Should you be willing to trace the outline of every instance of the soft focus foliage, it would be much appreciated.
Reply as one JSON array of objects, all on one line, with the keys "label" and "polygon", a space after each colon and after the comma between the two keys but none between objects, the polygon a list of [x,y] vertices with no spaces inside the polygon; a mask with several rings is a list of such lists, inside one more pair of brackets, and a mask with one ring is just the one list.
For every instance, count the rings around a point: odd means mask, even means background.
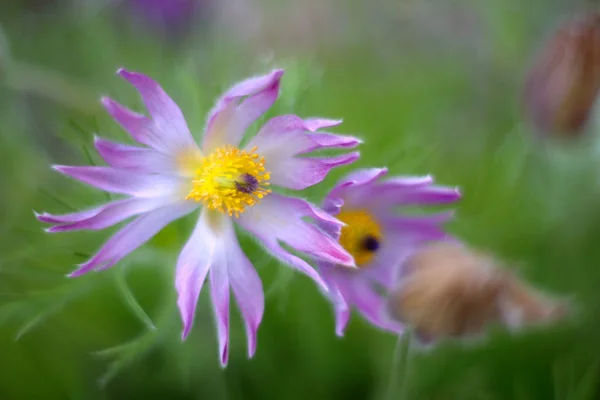
[{"label": "soft focus foliage", "polygon": [[[138,23],[123,1],[9,0],[0,3],[0,201],[2,216],[0,251],[0,399],[109,399],[154,398],[193,399],[292,399],[383,398],[391,385],[403,391],[406,399],[594,399],[599,395],[600,271],[600,157],[597,121],[590,135],[563,147],[536,139],[523,119],[520,94],[529,62],[549,32],[563,19],[591,2],[568,0],[533,0],[377,1],[330,0],[306,2],[306,9],[295,12],[304,2],[256,0],[237,8],[238,0],[208,2],[192,28],[174,35]],[[194,135],[200,134],[214,98],[236,80],[277,67],[287,68],[281,99],[267,117],[284,113],[345,119],[342,131],[365,139],[356,167],[389,167],[390,175],[432,174],[441,185],[460,186],[463,196],[450,230],[461,238],[506,260],[536,287],[575,299],[578,317],[570,324],[512,334],[496,329],[486,341],[467,347],[451,341],[426,352],[410,351],[408,368],[400,375],[394,365],[396,337],[377,330],[355,315],[342,339],[336,337],[332,307],[310,280],[281,267],[251,240],[241,236],[242,245],[261,275],[266,293],[265,317],[259,332],[256,358],[247,361],[243,328],[238,311],[233,311],[229,367],[221,370],[207,291],[201,295],[194,330],[183,344],[173,281],[175,259],[194,225],[193,217],[176,222],[112,270],[68,280],[65,275],[97,249],[109,232],[45,234],[31,210],[67,212],[105,202],[107,195],[63,178],[48,165],[100,163],[91,150],[94,134],[125,142],[126,136],[100,106],[99,97],[109,94],[141,112],[141,101],[113,73],[122,66],[153,76],[178,102]],[[348,169],[338,168],[320,185],[303,192],[306,198],[316,203]]]}]

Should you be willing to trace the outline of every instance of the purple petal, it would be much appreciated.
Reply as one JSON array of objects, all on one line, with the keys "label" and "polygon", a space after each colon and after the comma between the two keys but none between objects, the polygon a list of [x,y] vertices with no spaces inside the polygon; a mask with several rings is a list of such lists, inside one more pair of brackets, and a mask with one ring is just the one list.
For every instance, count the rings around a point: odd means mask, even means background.
[{"label": "purple petal", "polygon": [[334,272],[335,265],[330,263],[320,262],[318,264],[319,270],[328,288],[326,295],[330,299],[334,306],[335,316],[335,325],[336,335],[340,337],[344,336],[344,332],[350,317],[350,309],[338,286],[337,276]]},{"label": "purple petal", "polygon": [[184,117],[180,109],[177,105],[166,93],[157,82],[142,74],[128,71],[124,69],[119,69],[118,74],[125,79],[137,89],[146,107],[152,118],[158,132],[160,132],[163,143],[167,142],[171,148],[183,148],[196,146],[191,135]]},{"label": "purple petal", "polygon": [[327,128],[336,126],[340,125],[343,121],[342,119],[337,120],[321,118],[311,118],[305,120],[304,123],[307,129],[313,132],[317,131],[322,128]]},{"label": "purple petal", "polygon": [[287,158],[295,155],[308,153],[319,149],[330,148],[351,148],[356,146],[361,143],[361,140],[350,136],[336,135],[328,133],[311,133],[312,131],[304,120],[294,115],[285,115],[272,118],[263,126],[259,132],[249,143],[246,147],[251,148],[255,146],[258,148],[258,153],[268,159],[274,158],[278,159],[283,157]]},{"label": "purple petal", "polygon": [[[319,274],[305,262],[299,258],[290,254],[279,245],[280,240],[295,249],[322,260],[348,266],[355,266],[352,257],[334,240],[330,238],[311,224],[303,220],[304,216],[324,220],[314,213],[315,208],[302,200],[271,193],[254,206],[246,210],[239,218],[239,223],[247,230],[259,238],[270,252],[285,262],[290,264],[309,276],[319,284],[325,286]],[[330,221],[332,217],[328,217]]]},{"label": "purple petal", "polygon": [[207,209],[203,209],[193,232],[180,254],[177,263],[175,282],[175,286],[178,293],[178,305],[183,323],[182,339],[186,338],[191,330],[193,324],[197,302],[200,292],[209,269],[213,262],[216,244],[218,239],[212,231],[208,222],[208,213]]},{"label": "purple petal", "polygon": [[267,170],[271,172],[271,177],[270,181],[272,184],[291,189],[300,190],[310,187],[322,181],[333,168],[349,164],[357,160],[361,156],[357,151],[333,157],[315,158],[299,158],[293,157],[280,159],[276,161],[269,159],[266,163]]},{"label": "purple petal", "polygon": [[240,247],[235,236],[235,232],[232,230],[233,237],[228,241],[227,251],[228,261],[228,270],[230,282],[238,305],[241,311],[246,330],[248,342],[248,357],[253,357],[256,349],[257,335],[257,331],[262,319],[264,308],[264,294],[261,280],[256,271]]},{"label": "purple petal", "polygon": [[386,304],[385,297],[374,291],[370,284],[369,280],[362,276],[361,271],[334,271],[339,289],[347,302],[352,305],[372,324],[381,329],[398,333],[403,331],[402,326],[389,318],[386,312]]},{"label": "purple petal", "polygon": [[341,179],[334,187],[326,197],[324,203],[326,208],[333,206],[340,203],[340,200],[344,200],[348,193],[357,187],[369,185],[371,184],[381,177],[387,174],[387,168],[372,168],[370,169],[362,169],[354,172]]},{"label": "purple petal", "polygon": [[54,224],[58,224],[75,222],[93,217],[103,210],[105,208],[105,205],[100,206],[92,209],[66,214],[60,215],[50,214],[46,212],[39,214],[34,211],[34,215],[40,222]]},{"label": "purple petal", "polygon": [[[275,70],[266,75],[248,79],[233,86],[220,98],[209,114],[203,145],[205,151],[210,152],[215,148],[225,144],[238,145],[248,126],[265,113],[272,105],[278,96],[280,80],[283,74],[283,70]],[[246,100],[242,101],[245,96]]]},{"label": "purple petal", "polygon": [[97,151],[107,164],[115,168],[120,168],[143,173],[168,173],[175,170],[175,163],[173,158],[155,150],[150,148],[144,148],[126,145],[110,141],[99,137],[95,137],[94,142]]},{"label": "purple petal", "polygon": [[[211,295],[216,321],[218,338],[220,363],[222,367],[226,366],[228,361],[229,347],[229,288],[227,250],[228,246],[224,246],[222,242],[218,244],[219,249],[215,253],[215,259],[210,271],[210,283]],[[230,245],[231,236],[227,241]]]},{"label": "purple petal", "polygon": [[79,266],[81,267],[69,275],[73,277],[82,275],[94,269],[106,269],[114,265],[130,253],[145,243],[169,223],[193,211],[197,206],[196,204],[189,202],[167,206],[143,215],[127,225],[110,238],[98,252],[87,261]]},{"label": "purple petal", "polygon": [[167,196],[171,194],[177,194],[182,182],[176,178],[157,175],[150,175],[108,167],[94,166],[68,166],[54,165],[54,169],[66,175],[85,183],[111,193],[125,194],[140,197],[152,197]]},{"label": "purple petal", "polygon": [[151,211],[168,204],[168,199],[156,199],[152,198],[148,199],[129,198],[127,199],[119,200],[106,204],[100,208],[96,214],[91,216],[48,228],[46,232],[54,233],[59,232],[83,230],[101,230],[121,222],[133,216]]},{"label": "purple petal", "polygon": [[447,211],[427,215],[413,216],[408,215],[388,217],[384,221],[384,226],[387,231],[395,231],[397,236],[412,237],[424,240],[441,240],[447,237],[442,227],[443,224],[452,219],[454,215],[454,211]]},{"label": "purple petal", "polygon": [[416,186],[411,188],[395,188],[385,187],[381,188],[376,184],[368,188],[363,187],[348,195],[346,199],[348,205],[354,206],[360,204],[373,210],[383,210],[398,206],[441,204],[454,203],[461,198],[460,191],[456,188],[432,185],[420,187]]}]

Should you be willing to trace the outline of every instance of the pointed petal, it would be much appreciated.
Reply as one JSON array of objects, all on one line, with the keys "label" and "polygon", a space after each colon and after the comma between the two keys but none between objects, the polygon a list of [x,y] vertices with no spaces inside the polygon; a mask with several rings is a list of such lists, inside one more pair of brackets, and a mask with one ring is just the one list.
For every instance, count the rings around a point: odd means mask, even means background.
[{"label": "pointed petal", "polygon": [[333,303],[335,315],[335,327],[336,335],[340,337],[344,336],[344,332],[350,317],[350,309],[338,286],[340,284],[344,284],[336,279],[337,275],[334,273],[334,269],[337,268],[335,264],[320,262],[317,264],[320,272],[328,288],[326,295],[331,301]]},{"label": "pointed petal", "polygon": [[[295,115],[285,115],[272,118],[261,128],[259,132],[249,143],[246,147],[249,148],[256,146],[260,154],[266,158],[277,157],[282,152],[288,157],[295,155],[308,153],[317,150],[327,148],[353,148],[360,144],[361,140],[351,136],[338,135],[320,132],[315,133],[307,123],[308,122]],[[317,127],[313,123],[312,128]]]},{"label": "pointed petal", "polygon": [[304,216],[325,221],[332,221],[334,217],[324,217],[322,211],[316,212],[317,208],[302,200],[272,193],[262,199],[260,203],[245,211],[238,219],[241,226],[259,238],[269,251],[276,257],[290,264],[316,281],[320,285],[325,286],[319,274],[304,261],[286,251],[278,244],[280,240],[298,251],[306,253],[318,259],[348,266],[355,266],[352,257],[334,240],[330,238],[311,224],[303,220]]},{"label": "pointed petal", "polygon": [[181,181],[174,177],[143,174],[136,172],[100,166],[68,166],[54,165],[54,169],[66,175],[85,183],[108,192],[131,195],[138,197],[152,197],[167,196],[171,194],[176,194],[180,189]]},{"label": "pointed petal", "polygon": [[257,331],[262,319],[264,308],[264,294],[261,280],[256,271],[240,247],[234,232],[232,228],[232,238],[228,240],[227,252],[228,260],[228,270],[230,282],[235,297],[243,318],[247,335],[248,343],[248,357],[252,358],[256,349],[257,335]]},{"label": "pointed petal", "polygon": [[318,131],[322,128],[327,128],[336,126],[340,125],[343,121],[342,119],[335,120],[331,119],[319,118],[309,118],[304,121],[305,126],[312,132]]},{"label": "pointed petal", "polygon": [[275,70],[267,75],[251,78],[234,85],[219,99],[216,105],[209,114],[202,149],[209,153],[215,148],[225,144],[238,145],[249,125],[265,113],[275,101],[279,93],[280,80],[283,74],[283,70]]},{"label": "pointed petal", "polygon": [[162,198],[157,199],[153,198],[148,199],[129,198],[108,203],[101,207],[96,214],[89,217],[55,226],[47,229],[47,232],[54,233],[58,232],[84,230],[101,230],[121,222],[133,216],[151,211],[168,204],[168,199]]},{"label": "pointed petal", "polygon": [[54,224],[70,223],[75,222],[93,217],[103,210],[106,205],[102,205],[91,209],[65,214],[59,215],[55,214],[51,214],[44,212],[40,214],[40,213],[33,212],[35,216],[40,222]]},{"label": "pointed petal", "polygon": [[195,146],[194,142],[182,112],[176,103],[171,99],[157,82],[150,78],[142,74],[128,71],[124,69],[119,69],[118,74],[125,79],[137,89],[154,123],[156,132],[160,134],[160,138],[162,142],[168,144],[170,149],[177,148],[183,148]]},{"label": "pointed petal", "polygon": [[265,163],[267,170],[271,172],[271,177],[270,182],[275,185],[296,190],[302,190],[321,182],[333,168],[350,164],[357,160],[361,156],[357,151],[333,157],[315,158],[298,158],[294,157],[288,158],[281,158],[275,162],[275,160],[270,160]]},{"label": "pointed petal", "polygon": [[344,202],[349,193],[356,189],[354,188],[370,185],[381,177],[387,174],[387,168],[372,168],[368,169],[361,169],[349,174],[338,182],[326,197],[324,201],[324,207],[327,208],[334,206],[342,201]]},{"label": "pointed petal", "polygon": [[72,277],[80,276],[94,269],[106,269],[114,265],[130,253],[145,243],[165,226],[169,223],[189,213],[197,208],[197,204],[190,202],[183,203],[166,206],[143,215],[127,225],[110,238],[97,253],[84,263],[79,266],[81,267],[69,275]]},{"label": "pointed petal", "polygon": [[193,324],[197,302],[200,292],[209,269],[213,262],[215,249],[217,244],[218,238],[210,228],[207,209],[203,209],[201,213],[195,228],[180,254],[177,262],[175,282],[175,286],[178,293],[178,299],[177,303],[179,308],[183,324],[182,339],[186,338],[191,330]]},{"label": "pointed petal", "polygon": [[451,211],[446,211],[427,215],[410,215],[386,217],[383,223],[385,228],[388,232],[395,232],[394,235],[421,240],[442,240],[448,236],[443,229],[442,225],[453,218],[455,212]]},{"label": "pointed petal", "polygon": [[175,163],[173,158],[153,149],[149,148],[136,147],[110,141],[99,137],[95,137],[94,142],[97,151],[106,163],[115,168],[120,168],[142,173],[169,173],[175,171]]}]

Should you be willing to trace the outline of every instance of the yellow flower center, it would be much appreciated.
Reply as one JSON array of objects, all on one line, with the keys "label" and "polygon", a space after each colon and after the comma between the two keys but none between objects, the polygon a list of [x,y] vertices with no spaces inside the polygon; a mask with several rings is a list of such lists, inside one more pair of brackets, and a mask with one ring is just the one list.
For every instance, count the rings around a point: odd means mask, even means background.
[{"label": "yellow flower center", "polygon": [[200,166],[196,169],[191,192],[187,195],[186,200],[191,199],[202,203],[211,210],[217,210],[230,216],[238,216],[243,213],[246,207],[252,206],[272,191],[268,190],[270,175],[264,168],[265,159],[256,154],[256,146],[249,151],[241,150],[231,145],[227,145],[216,149],[209,155],[200,160]]},{"label": "yellow flower center", "polygon": [[371,214],[363,210],[350,210],[346,211],[342,211],[335,217],[347,225],[342,228],[339,240],[340,245],[353,256],[356,264],[360,268],[364,268],[374,257],[381,244],[382,235],[380,227]]}]

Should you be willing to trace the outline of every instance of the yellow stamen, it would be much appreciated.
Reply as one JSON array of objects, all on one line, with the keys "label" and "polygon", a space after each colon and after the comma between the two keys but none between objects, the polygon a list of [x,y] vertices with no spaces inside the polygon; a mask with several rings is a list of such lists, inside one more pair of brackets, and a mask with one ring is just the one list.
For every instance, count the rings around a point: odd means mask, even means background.
[{"label": "yellow stamen", "polygon": [[227,145],[216,149],[209,155],[200,160],[200,164],[196,171],[191,192],[187,195],[186,200],[191,199],[202,203],[211,210],[216,210],[229,215],[238,217],[247,207],[251,207],[272,191],[266,188],[269,186],[270,173],[265,171],[265,160],[256,153],[257,147],[253,148],[249,151],[239,149],[231,145]]},{"label": "yellow stamen", "polygon": [[360,268],[364,268],[374,257],[380,245],[382,238],[381,228],[369,212],[362,210],[349,210],[347,211],[342,211],[335,217],[346,224],[341,231],[341,235],[339,239],[341,246],[353,256],[356,264]]}]

